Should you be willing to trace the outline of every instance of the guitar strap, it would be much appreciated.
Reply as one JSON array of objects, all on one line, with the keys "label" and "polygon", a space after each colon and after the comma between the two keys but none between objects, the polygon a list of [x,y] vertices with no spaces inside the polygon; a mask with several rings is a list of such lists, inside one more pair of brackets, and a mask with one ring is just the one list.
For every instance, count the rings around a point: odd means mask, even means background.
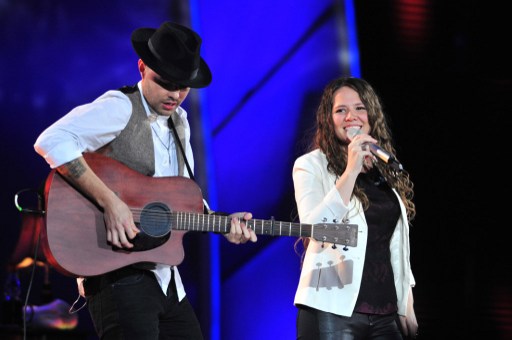
[{"label": "guitar strap", "polygon": [[192,171],[187,159],[184,149],[182,145],[174,123],[171,116],[170,118],[169,116],[168,123],[168,124],[171,128],[173,132],[175,143],[178,145],[181,152],[190,177],[191,179],[195,181],[195,179]]},{"label": "guitar strap", "polygon": [[[187,159],[184,149],[182,145],[178,134],[174,123],[171,116],[170,118],[169,116],[168,123],[172,130],[174,136],[175,142],[178,146],[181,152],[190,178],[196,182],[195,178]],[[208,208],[204,204],[204,212],[205,214],[209,214],[210,212]]]}]

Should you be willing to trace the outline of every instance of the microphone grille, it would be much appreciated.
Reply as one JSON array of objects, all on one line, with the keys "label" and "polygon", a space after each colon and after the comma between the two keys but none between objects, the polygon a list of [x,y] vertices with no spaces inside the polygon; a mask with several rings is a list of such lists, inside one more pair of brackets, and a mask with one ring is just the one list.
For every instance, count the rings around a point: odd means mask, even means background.
[{"label": "microphone grille", "polygon": [[346,129],[347,135],[350,139],[353,139],[356,135],[360,134],[360,128],[358,127],[350,127]]}]

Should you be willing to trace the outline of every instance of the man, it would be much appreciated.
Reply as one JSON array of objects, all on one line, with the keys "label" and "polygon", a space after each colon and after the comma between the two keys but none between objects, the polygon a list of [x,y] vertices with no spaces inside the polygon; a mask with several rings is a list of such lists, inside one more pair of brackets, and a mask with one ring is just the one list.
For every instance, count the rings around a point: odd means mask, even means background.
[{"label": "man", "polygon": [[[46,161],[85,195],[92,198],[104,212],[107,240],[113,246],[129,250],[134,246],[133,239],[140,231],[127,204],[120,199],[91,169],[83,156],[83,152],[98,152],[120,161],[138,172],[151,176],[182,176],[191,177],[194,161],[190,143],[190,130],[186,112],[181,106],[191,88],[203,88],[211,82],[211,73],[209,67],[200,55],[201,38],[189,28],[166,21],[158,29],[142,28],[135,30],[131,37],[132,44],[139,57],[138,64],[141,80],[134,86],[108,91],[93,102],[75,108],[44,131],[35,142],[35,149]],[[202,333],[196,316],[188,300],[177,267],[161,264],[145,263],[132,265],[95,277],[85,278],[81,291],[85,296],[97,332],[101,339],[148,339],[169,338],[202,339]],[[237,213],[232,215],[230,232],[225,235],[228,241],[237,244],[257,240],[256,234],[243,223],[252,217],[250,213]],[[179,137],[174,139],[173,125]]]}]

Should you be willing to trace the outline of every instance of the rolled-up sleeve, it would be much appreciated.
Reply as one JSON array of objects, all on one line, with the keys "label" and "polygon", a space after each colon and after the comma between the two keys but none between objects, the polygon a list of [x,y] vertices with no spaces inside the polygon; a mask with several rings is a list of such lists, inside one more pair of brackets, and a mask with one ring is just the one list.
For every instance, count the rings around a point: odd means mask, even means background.
[{"label": "rolled-up sleeve", "polygon": [[110,142],[124,129],[130,118],[132,107],[129,98],[120,91],[113,90],[107,92],[91,103],[76,107],[41,133],[34,144],[35,151],[45,159],[52,169],[79,157],[85,152],[95,151]]}]

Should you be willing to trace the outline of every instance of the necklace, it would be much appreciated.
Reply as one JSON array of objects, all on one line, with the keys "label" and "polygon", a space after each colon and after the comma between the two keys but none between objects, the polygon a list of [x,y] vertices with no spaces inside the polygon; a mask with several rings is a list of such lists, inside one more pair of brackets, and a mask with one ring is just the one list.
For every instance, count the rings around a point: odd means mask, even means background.
[{"label": "necklace", "polygon": [[151,125],[151,127],[156,136],[159,141],[164,147],[167,151],[169,159],[169,166],[171,163],[171,155],[170,151],[171,143],[171,133],[169,130],[168,135],[168,141],[167,146],[164,142],[158,133],[154,128],[155,127]]}]

